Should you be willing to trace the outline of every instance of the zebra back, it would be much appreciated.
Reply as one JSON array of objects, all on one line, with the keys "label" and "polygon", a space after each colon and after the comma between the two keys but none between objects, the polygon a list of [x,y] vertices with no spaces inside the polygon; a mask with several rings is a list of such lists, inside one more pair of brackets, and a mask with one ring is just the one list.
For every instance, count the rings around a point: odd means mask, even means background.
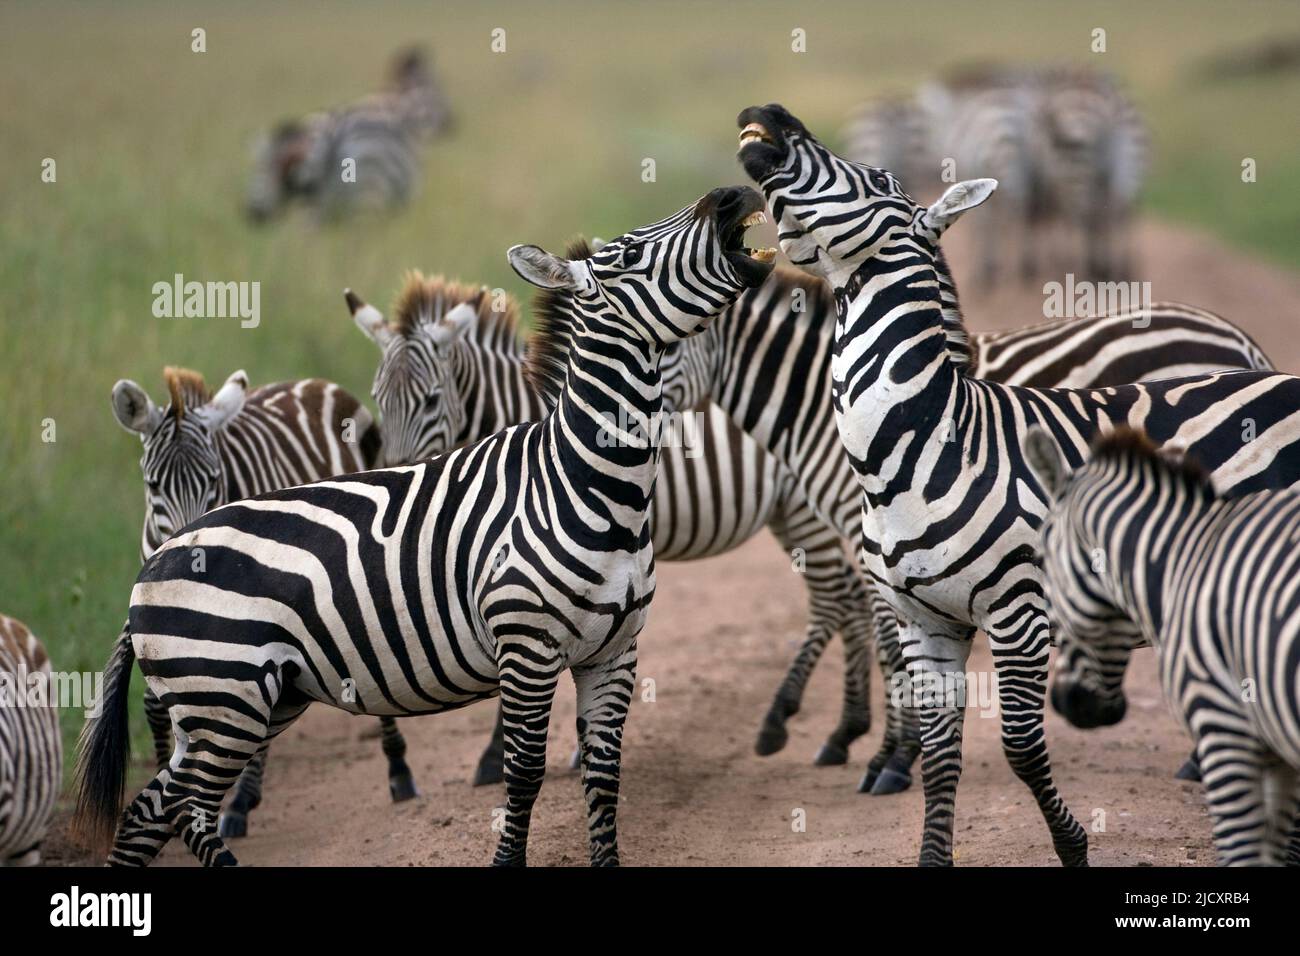
[{"label": "zebra back", "polygon": [[[0,613],[0,673],[9,685],[5,695],[24,695],[23,701],[9,700],[0,704],[0,865],[34,865],[40,861],[40,849],[62,780],[62,741],[51,673],[50,661],[42,644],[23,623]],[[30,696],[29,676],[44,674],[46,691],[44,702]]]}]

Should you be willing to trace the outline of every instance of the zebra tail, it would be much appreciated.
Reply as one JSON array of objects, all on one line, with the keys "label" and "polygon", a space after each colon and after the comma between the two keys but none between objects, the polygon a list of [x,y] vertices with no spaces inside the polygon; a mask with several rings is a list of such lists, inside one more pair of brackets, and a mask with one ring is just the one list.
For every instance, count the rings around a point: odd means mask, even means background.
[{"label": "zebra tail", "polygon": [[105,684],[99,716],[88,718],[80,736],[75,770],[76,805],[71,826],[74,837],[94,851],[106,850],[111,845],[122,810],[130,745],[127,701],[135,653],[128,627],[124,626],[112,655],[105,669]]}]

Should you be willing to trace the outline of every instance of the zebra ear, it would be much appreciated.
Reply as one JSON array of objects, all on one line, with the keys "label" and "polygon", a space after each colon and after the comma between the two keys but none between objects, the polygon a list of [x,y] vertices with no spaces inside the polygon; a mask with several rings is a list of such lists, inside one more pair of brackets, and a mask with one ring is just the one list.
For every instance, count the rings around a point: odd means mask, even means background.
[{"label": "zebra ear", "polygon": [[985,178],[959,182],[948,188],[940,198],[926,210],[922,217],[921,230],[929,235],[930,239],[936,239],[965,212],[980,205],[990,197],[998,186],[998,180]]},{"label": "zebra ear", "polygon": [[344,290],[345,300],[357,326],[382,349],[386,348],[395,334],[380,311],[376,308],[367,304],[349,288]]},{"label": "zebra ear", "polygon": [[575,264],[569,260],[549,253],[534,245],[515,245],[508,250],[507,257],[511,266],[521,278],[536,286],[543,288],[576,291],[583,285],[575,271]]},{"label": "zebra ear", "polygon": [[161,420],[163,412],[151,400],[143,389],[132,380],[118,380],[112,389],[111,402],[115,418],[124,429],[145,436],[151,434]]},{"label": "zebra ear", "polygon": [[445,314],[433,328],[432,334],[435,344],[446,347],[461,339],[476,323],[478,318],[478,308],[469,302],[462,302]]},{"label": "zebra ear", "polygon": [[1068,465],[1057,444],[1041,425],[1031,425],[1026,434],[1023,444],[1025,459],[1038,481],[1053,500],[1059,497],[1064,487],[1068,473]]},{"label": "zebra ear", "polygon": [[223,385],[205,407],[209,427],[214,431],[225,426],[244,406],[248,384],[246,371],[240,370],[231,374]]}]

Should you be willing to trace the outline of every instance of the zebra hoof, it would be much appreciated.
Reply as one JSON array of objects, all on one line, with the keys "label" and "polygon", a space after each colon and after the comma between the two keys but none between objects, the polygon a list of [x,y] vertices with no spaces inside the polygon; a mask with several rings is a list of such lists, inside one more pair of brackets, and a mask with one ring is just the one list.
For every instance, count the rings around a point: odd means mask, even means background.
[{"label": "zebra hoof", "polygon": [[1174,775],[1176,779],[1188,781],[1198,782],[1202,779],[1198,764],[1194,757],[1189,757]]},{"label": "zebra hoof", "polygon": [[755,752],[760,756],[768,756],[779,752],[786,746],[789,736],[788,732],[784,725],[778,725],[766,724],[760,732],[755,747]]},{"label": "zebra hoof", "polygon": [[398,803],[413,799],[419,795],[410,772],[390,777],[389,782],[390,795],[392,802]]},{"label": "zebra hoof", "polygon": [[847,747],[828,742],[821,746],[814,759],[814,766],[838,766],[846,764],[849,756]]},{"label": "zebra hoof", "polygon": [[869,767],[862,778],[857,789],[857,793],[870,793],[871,789],[879,775],[879,770]]},{"label": "zebra hoof", "polygon": [[471,784],[476,787],[503,783],[504,777],[503,757],[495,755],[484,755],[480,760]]},{"label": "zebra hoof", "polygon": [[218,825],[218,834],[222,839],[243,838],[247,836],[247,818],[246,814],[236,812],[226,811],[219,816]]},{"label": "zebra hoof", "polygon": [[903,792],[911,787],[912,779],[910,774],[901,773],[888,767],[883,768],[868,792],[872,795],[885,795]]}]

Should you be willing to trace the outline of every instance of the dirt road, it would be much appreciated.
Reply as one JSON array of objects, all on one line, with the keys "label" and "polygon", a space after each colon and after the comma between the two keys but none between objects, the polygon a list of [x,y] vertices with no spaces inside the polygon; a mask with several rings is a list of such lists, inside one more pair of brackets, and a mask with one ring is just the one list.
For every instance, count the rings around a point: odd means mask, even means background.
[{"label": "dirt road", "polygon": [[[803,631],[804,590],[788,559],[766,533],[732,555],[688,565],[661,563],[659,593],[641,645],[639,680],[654,680],[655,701],[635,701],[627,726],[620,821],[622,860],[633,865],[911,865],[916,859],[922,812],[919,778],[912,792],[886,797],[858,796],[854,787],[880,736],[881,688],[877,677],[872,698],[878,726],[854,747],[849,767],[816,768],[811,758],[837,716],[842,655],[836,645],[815,675],[785,751],[766,759],[753,755],[753,742],[762,716]],[[500,787],[472,789],[467,782],[493,721],[493,704],[404,723],[421,798],[398,806],[389,803],[378,741],[360,739],[371,721],[316,707],[276,743],[268,771],[265,802],[234,849],[242,863],[316,865],[481,865],[491,860],[493,810],[504,801]],[[1048,733],[1059,791],[1089,832],[1093,865],[1206,865],[1214,862],[1199,787],[1172,779],[1190,747],[1160,699],[1151,652],[1139,651],[1128,679],[1130,716],[1117,728],[1084,733],[1048,713]],[[1300,277],[1227,250],[1206,236],[1147,222],[1141,227],[1139,247],[1154,299],[1184,300],[1219,311],[1248,329],[1283,370],[1300,370]],[[967,714],[964,770],[957,805],[957,865],[1056,865],[1046,829],[1027,789],[1014,778],[1001,754],[996,715]],[[575,865],[587,862],[585,807],[577,777],[566,769],[574,741],[574,691],[566,679],[554,709],[548,777],[534,813],[529,862],[539,865]],[[984,330],[1042,321],[1041,288],[1013,288],[982,296],[966,282],[961,295],[973,329]],[[86,861],[56,833],[49,854],[52,864]],[[192,866],[191,854],[175,840],[159,862]],[[989,655],[981,637],[970,667],[988,671]],[[958,246],[952,257],[960,280],[966,251]]]}]

